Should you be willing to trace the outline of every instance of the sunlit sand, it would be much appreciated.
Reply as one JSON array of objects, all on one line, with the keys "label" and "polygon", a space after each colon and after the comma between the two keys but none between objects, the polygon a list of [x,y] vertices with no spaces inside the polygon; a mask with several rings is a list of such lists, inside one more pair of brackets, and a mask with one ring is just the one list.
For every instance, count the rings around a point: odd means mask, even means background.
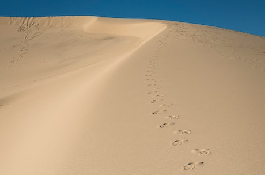
[{"label": "sunlit sand", "polygon": [[0,175],[156,175],[191,174],[202,175],[257,175],[264,174],[265,148],[265,38],[248,34],[213,27],[176,22],[151,20],[116,19],[95,17],[66,17],[20,18],[0,17]]}]

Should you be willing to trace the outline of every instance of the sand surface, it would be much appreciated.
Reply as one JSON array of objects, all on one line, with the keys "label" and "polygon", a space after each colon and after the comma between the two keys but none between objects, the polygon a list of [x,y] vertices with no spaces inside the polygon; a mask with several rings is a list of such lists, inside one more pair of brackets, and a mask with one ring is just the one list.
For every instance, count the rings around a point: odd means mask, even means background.
[{"label": "sand surface", "polygon": [[177,22],[147,20],[117,19],[93,17],[66,17],[20,18],[0,17],[0,175],[7,175],[175,175],[179,174],[196,175],[261,175],[265,173],[265,38],[218,28]]}]

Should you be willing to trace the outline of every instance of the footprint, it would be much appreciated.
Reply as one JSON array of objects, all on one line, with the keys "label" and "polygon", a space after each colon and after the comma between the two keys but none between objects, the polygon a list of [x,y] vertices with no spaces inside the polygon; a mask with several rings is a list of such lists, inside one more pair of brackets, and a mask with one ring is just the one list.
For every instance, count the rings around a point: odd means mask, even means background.
[{"label": "footprint", "polygon": [[158,127],[161,128],[162,128],[170,126],[175,125],[175,122],[171,122],[169,123],[163,123],[163,124]]},{"label": "footprint", "polygon": [[211,153],[210,149],[195,149],[191,151],[192,153],[200,155],[207,155],[211,154]]},{"label": "footprint", "polygon": [[156,86],[158,85],[156,84],[148,84],[147,87]]},{"label": "footprint", "polygon": [[179,130],[174,132],[182,135],[186,134],[190,134],[191,132],[191,130]]},{"label": "footprint", "polygon": [[168,110],[158,110],[151,113],[154,115],[164,113],[168,112],[166,111]]},{"label": "footprint", "polygon": [[172,104],[163,104],[158,107],[172,107],[174,105]]},{"label": "footprint", "polygon": [[159,92],[157,91],[151,91],[146,93],[150,95],[151,94],[153,94]]},{"label": "footprint", "polygon": [[[153,104],[159,101],[157,100],[152,100],[151,103],[153,103]],[[161,101],[163,101],[163,99],[158,100]]]},{"label": "footprint", "polygon": [[151,103],[156,103],[157,101],[156,100],[152,100]]},{"label": "footprint", "polygon": [[172,142],[172,146],[176,146],[184,144],[186,142],[188,142],[188,140],[176,140]]},{"label": "footprint", "polygon": [[169,119],[179,119],[179,115],[175,116],[177,115],[170,115],[164,118]]},{"label": "footprint", "polygon": [[153,98],[161,98],[165,96],[163,95],[157,95],[153,96]]},{"label": "footprint", "polygon": [[159,114],[159,110],[157,111],[152,112],[153,115],[155,115]]},{"label": "footprint", "polygon": [[193,170],[194,169],[198,166],[201,166],[205,163],[203,162],[190,162],[182,168],[185,170]]}]

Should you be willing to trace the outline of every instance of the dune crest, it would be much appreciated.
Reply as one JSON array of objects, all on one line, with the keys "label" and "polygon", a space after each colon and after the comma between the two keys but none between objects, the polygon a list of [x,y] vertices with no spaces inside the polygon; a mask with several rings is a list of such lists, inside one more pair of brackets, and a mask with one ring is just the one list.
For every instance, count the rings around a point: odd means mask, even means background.
[{"label": "dune crest", "polygon": [[165,29],[166,25],[159,22],[155,22],[135,20],[115,19],[106,18],[90,17],[75,16],[69,17],[8,17],[10,18],[4,17],[0,17],[0,24],[18,25],[18,30],[23,31],[31,28],[32,27],[46,27],[53,28],[51,27],[66,28],[80,28],[89,33],[100,33],[119,36],[133,36],[141,38],[143,40],[150,38],[154,36],[158,33]]},{"label": "dune crest", "polygon": [[[12,36],[13,40],[7,43],[1,42],[5,59],[1,59],[0,70],[2,73],[2,77],[9,76],[17,76],[18,71],[21,76],[25,74],[19,81],[12,82],[12,78],[2,83],[2,88],[13,87],[31,81],[43,79],[88,65],[91,65],[110,58],[116,59],[127,56],[156,35],[165,29],[166,25],[159,22],[152,22],[144,20],[137,20],[115,19],[92,17],[41,17],[37,18],[7,17],[0,17],[0,23],[2,26],[3,42]],[[46,75],[39,74],[39,70],[50,68],[49,71],[43,71]],[[39,49],[43,49],[46,56],[42,55],[38,56]],[[68,43],[73,41],[73,46],[63,43]],[[66,68],[64,70],[58,69],[58,66]],[[45,47],[46,42],[48,47],[54,47],[49,49]],[[38,79],[36,75],[37,70],[39,75]],[[112,49],[121,50],[117,52]],[[78,62],[74,60],[79,57]],[[13,53],[9,52],[14,49]],[[84,51],[84,47],[88,48]],[[32,55],[28,57],[24,55]],[[35,77],[31,77],[33,74]]]}]

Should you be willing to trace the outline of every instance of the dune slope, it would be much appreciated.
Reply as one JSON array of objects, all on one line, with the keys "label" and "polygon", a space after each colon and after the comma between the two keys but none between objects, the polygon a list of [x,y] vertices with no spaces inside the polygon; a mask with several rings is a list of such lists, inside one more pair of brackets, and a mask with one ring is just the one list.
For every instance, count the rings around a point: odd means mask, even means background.
[{"label": "dune slope", "polygon": [[34,18],[8,18],[2,17],[0,23],[0,174],[11,175],[45,175],[49,174],[64,175],[70,174],[81,175],[93,174],[102,175],[132,174],[143,175],[194,174],[198,175],[227,174],[257,175],[264,173],[265,141],[265,68],[265,38],[212,27],[165,21],[115,19],[95,17],[56,17]]}]

